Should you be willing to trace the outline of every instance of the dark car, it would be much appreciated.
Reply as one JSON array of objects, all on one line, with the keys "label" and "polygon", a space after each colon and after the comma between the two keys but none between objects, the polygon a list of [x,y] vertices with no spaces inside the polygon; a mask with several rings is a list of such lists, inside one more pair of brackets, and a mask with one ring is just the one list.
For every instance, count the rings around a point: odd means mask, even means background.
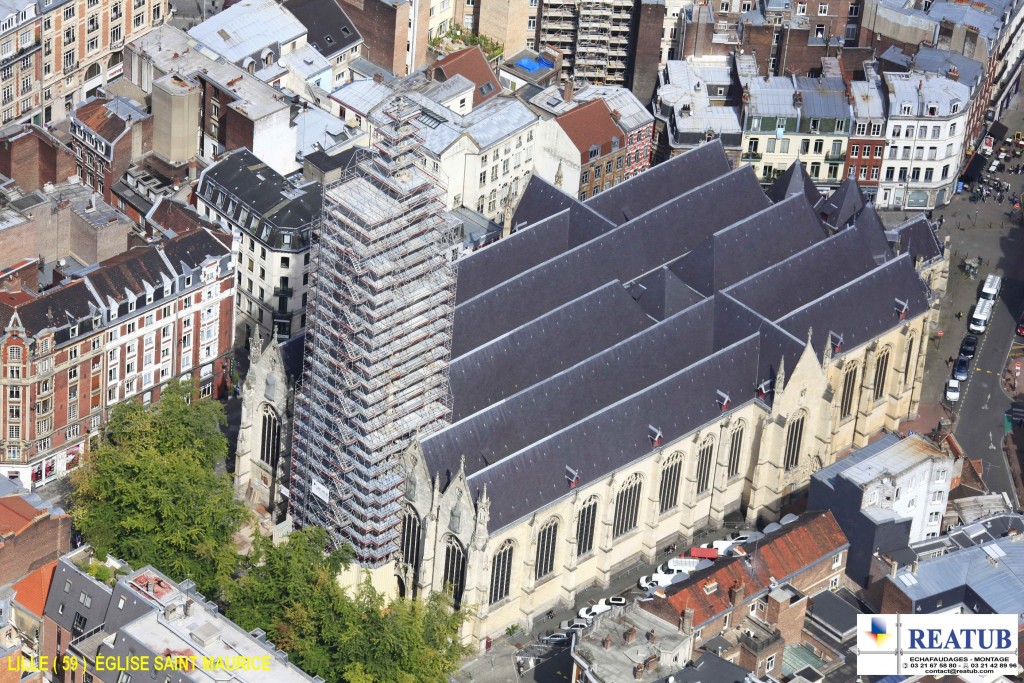
[{"label": "dark car", "polygon": [[1016,334],[1019,335],[1024,336],[1024,315],[1023,313],[1017,324],[1016,330]]},{"label": "dark car", "polygon": [[961,355],[956,360],[952,373],[952,378],[962,381],[966,380],[968,376],[969,366],[970,359],[965,356]]},{"label": "dark car", "polygon": [[978,337],[973,335],[968,335],[963,340],[960,347],[959,355],[971,359],[974,357],[977,349]]}]

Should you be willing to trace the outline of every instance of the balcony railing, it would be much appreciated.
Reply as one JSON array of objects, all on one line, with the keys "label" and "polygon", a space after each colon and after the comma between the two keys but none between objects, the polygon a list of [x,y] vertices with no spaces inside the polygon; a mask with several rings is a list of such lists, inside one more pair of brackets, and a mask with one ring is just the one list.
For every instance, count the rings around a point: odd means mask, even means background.
[{"label": "balcony railing", "polygon": [[0,67],[7,66],[20,59],[36,51],[41,48],[41,41],[37,39],[34,43],[24,46],[20,49],[6,56],[0,57]]},{"label": "balcony railing", "polygon": [[274,296],[285,297],[291,297],[293,294],[293,287],[274,287]]},{"label": "balcony railing", "polygon": [[846,153],[838,153],[838,154],[829,152],[825,156],[825,160],[828,162],[841,162],[846,160]]},{"label": "balcony railing", "polygon": [[740,644],[751,652],[756,654],[768,649],[783,639],[780,631],[776,630],[769,634],[758,636],[752,636],[746,633],[741,633],[739,640]]},{"label": "balcony railing", "polygon": [[757,152],[744,152],[741,156],[741,160],[746,161],[757,161],[762,159],[762,154]]}]

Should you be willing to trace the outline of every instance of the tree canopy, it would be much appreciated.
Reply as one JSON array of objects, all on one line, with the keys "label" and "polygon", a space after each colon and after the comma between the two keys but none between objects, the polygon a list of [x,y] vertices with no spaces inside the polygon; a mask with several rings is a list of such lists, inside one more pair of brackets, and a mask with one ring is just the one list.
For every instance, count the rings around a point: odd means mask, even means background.
[{"label": "tree canopy", "polygon": [[287,651],[298,667],[331,683],[444,683],[468,651],[459,641],[459,630],[467,614],[452,610],[450,599],[443,593],[436,593],[424,601],[399,599],[388,604],[366,579],[350,597],[335,580],[340,567],[347,563],[348,553],[323,554],[328,537],[322,529],[310,528],[293,532],[286,543],[275,547],[267,538],[257,539],[242,578],[232,582],[226,590],[227,616],[246,629],[262,628],[273,642]]},{"label": "tree canopy", "polygon": [[133,400],[119,405],[112,412],[105,441],[73,478],[72,515],[78,529],[100,553],[110,553],[139,568],[148,563],[176,579],[191,578],[203,593],[212,597],[238,564],[232,538],[247,516],[243,504],[235,499],[230,478],[216,474],[212,464],[227,454],[227,441],[219,429],[225,418],[221,405],[211,400],[189,401],[195,387],[191,383],[171,384],[163,389],[160,402],[148,408]]}]

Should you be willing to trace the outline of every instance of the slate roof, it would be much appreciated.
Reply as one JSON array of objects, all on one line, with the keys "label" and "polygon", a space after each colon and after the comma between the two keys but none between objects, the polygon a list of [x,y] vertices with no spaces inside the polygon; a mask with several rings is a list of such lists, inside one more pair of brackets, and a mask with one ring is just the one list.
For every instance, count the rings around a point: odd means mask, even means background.
[{"label": "slate roof", "polygon": [[301,375],[304,350],[305,337],[305,333],[302,333],[279,343],[279,347],[285,372],[288,378],[297,381]]},{"label": "slate roof", "polygon": [[275,60],[280,57],[280,46],[296,39],[306,33],[306,27],[275,0],[243,0],[189,29],[188,34],[231,62],[237,63],[248,57],[259,57],[261,51],[270,47],[275,54]]},{"label": "slate roof", "polygon": [[[780,584],[792,581],[794,577],[822,562],[830,562],[835,554],[849,547],[849,543],[830,511],[804,513],[799,519],[757,541],[756,552],[750,552],[755,544],[747,544],[748,556],[721,558],[712,566],[694,573],[686,580],[665,589],[666,599],[640,603],[640,607],[661,617],[670,623],[677,623],[685,609],[694,609],[693,623],[695,628],[732,609],[729,593],[731,585],[743,583],[746,601],[769,590],[773,579]],[[717,589],[709,593],[704,589],[708,581],[717,582]]]},{"label": "slate roof", "polygon": [[284,6],[307,30],[307,42],[325,57],[330,57],[336,53],[345,50],[362,41],[359,31],[336,0],[285,0]]},{"label": "slate roof", "polygon": [[459,74],[474,84],[473,101],[473,107],[477,106],[501,93],[502,89],[494,72],[487,60],[486,56],[480,46],[471,46],[455,52],[450,53],[440,58],[430,67],[441,72],[447,80]]},{"label": "slate roof", "polygon": [[613,229],[613,225],[584,205],[570,201],[567,209],[525,230],[521,230],[502,240],[496,242],[477,253],[474,258],[461,262],[457,290],[457,299],[461,301],[469,299],[531,268],[581,245]]},{"label": "slate roof", "polygon": [[511,225],[517,230],[535,223],[575,204],[573,198],[537,174],[532,174],[523,192],[512,218]]},{"label": "slate roof", "polygon": [[[197,191],[209,204],[217,206],[217,192],[220,188],[238,201],[231,219],[236,222],[242,211],[247,211],[249,216],[258,215],[260,221],[253,227],[245,227],[248,231],[265,243],[275,248],[301,249],[307,240],[305,234],[312,222],[319,218],[323,201],[322,188],[319,183],[308,183],[297,186],[268,166],[245,147],[227,154],[219,161],[203,171]],[[219,207],[221,211],[226,213],[226,207]]]},{"label": "slate roof", "polygon": [[[611,282],[532,321],[453,361],[450,367],[451,390],[454,398],[453,421],[457,421],[531,386],[649,327],[654,324],[618,282]],[[522,358],[531,358],[533,362],[523,363]]]},{"label": "slate roof", "polygon": [[815,330],[812,353],[822,354],[829,329],[844,335],[847,350],[901,324],[894,299],[906,300],[911,319],[928,310],[928,291],[907,255],[896,257],[889,251],[881,221],[871,206],[863,207],[851,224],[832,235],[811,205],[821,198],[806,191],[802,175],[793,171],[795,192],[781,191],[773,204],[748,166],[730,172],[721,144],[706,144],[597,196],[609,203],[580,202],[541,182],[530,187],[519,212],[533,221],[517,233],[461,260],[450,367],[455,423],[419,440],[428,470],[446,486],[463,463],[472,497],[487,491],[490,499],[489,530],[496,531],[573,492],[565,483],[566,466],[580,473],[583,487],[650,454],[649,426],[655,425],[668,443],[720,418],[719,390],[731,397],[734,410],[753,401],[766,410],[772,397],[758,398],[756,387],[776,378],[781,362],[792,368],[807,350],[809,327]]},{"label": "slate roof", "polygon": [[594,196],[585,202],[586,206],[616,224],[620,225],[705,183],[730,172],[730,165],[721,142],[716,139],[670,159],[626,181]]},{"label": "slate roof", "polygon": [[108,306],[111,298],[116,304],[127,300],[130,294],[141,296],[146,290],[145,283],[154,288],[159,287],[179,273],[196,269],[209,258],[221,258],[230,253],[229,235],[218,236],[205,229],[199,229],[167,240],[156,246],[137,247],[98,264],[81,278],[43,292],[34,298],[13,304],[0,302],[0,325],[7,327],[16,311],[21,324],[30,336],[48,328],[60,328],[89,319],[103,306]]},{"label": "slate roof", "polygon": [[776,179],[767,191],[769,198],[776,204],[792,194],[802,193],[807,197],[808,201],[812,206],[816,206],[821,200],[821,196],[813,182],[808,175],[801,161],[795,161],[780,177]]},{"label": "slate roof", "polygon": [[867,198],[854,179],[847,178],[840,185],[818,208],[824,222],[831,226],[839,228],[844,227],[850,223],[868,203]]},{"label": "slate roof", "polygon": [[[513,278],[470,299],[462,300],[456,308],[453,355],[457,356],[613,279],[626,283],[675,259],[691,250],[716,231],[767,205],[767,200],[751,167],[745,166],[683,195],[567,252],[525,271]],[[687,231],[680,229],[680,216],[687,216],[690,221]],[[517,306],[506,305],[509,300],[516,300]]]},{"label": "slate roof", "polygon": [[892,234],[895,239],[890,242],[896,251],[909,253],[915,261],[920,258],[926,262],[941,256],[944,249],[932,224],[923,213],[893,228]]}]

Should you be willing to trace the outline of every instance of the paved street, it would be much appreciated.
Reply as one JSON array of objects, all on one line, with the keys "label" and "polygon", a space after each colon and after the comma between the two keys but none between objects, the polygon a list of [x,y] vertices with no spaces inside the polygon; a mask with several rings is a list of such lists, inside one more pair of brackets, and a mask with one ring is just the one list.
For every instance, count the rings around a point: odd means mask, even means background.
[{"label": "paved street", "polygon": [[[942,401],[945,380],[951,375],[946,360],[957,355],[960,342],[967,333],[968,318],[985,276],[991,272],[1003,275],[1003,287],[986,334],[980,335],[979,346],[960,400],[953,408],[954,433],[970,458],[984,460],[984,478],[992,490],[1008,493],[1016,504],[1016,496],[1003,451],[1004,417],[1014,403],[1003,391],[1000,380],[1015,334],[1016,319],[1024,309],[1024,268],[1019,257],[1024,233],[1020,227],[1014,227],[1007,214],[1012,207],[1007,201],[999,205],[992,197],[987,202],[970,203],[968,194],[961,194],[943,210],[935,212],[933,219],[945,218],[939,237],[951,236],[951,253],[949,288],[937,326],[933,328],[922,396],[922,414],[930,403],[936,418],[943,413],[933,408]],[[1024,115],[1019,97],[1017,103],[1001,120],[1011,131],[1024,130]],[[968,279],[960,266],[963,258],[984,257],[984,263],[976,280]],[[1024,175],[999,174],[1018,194],[1024,187]],[[890,212],[883,217],[889,226],[902,220],[902,213]],[[930,431],[936,424],[918,426],[921,431]],[[956,320],[957,311],[963,311],[964,320]]]}]

